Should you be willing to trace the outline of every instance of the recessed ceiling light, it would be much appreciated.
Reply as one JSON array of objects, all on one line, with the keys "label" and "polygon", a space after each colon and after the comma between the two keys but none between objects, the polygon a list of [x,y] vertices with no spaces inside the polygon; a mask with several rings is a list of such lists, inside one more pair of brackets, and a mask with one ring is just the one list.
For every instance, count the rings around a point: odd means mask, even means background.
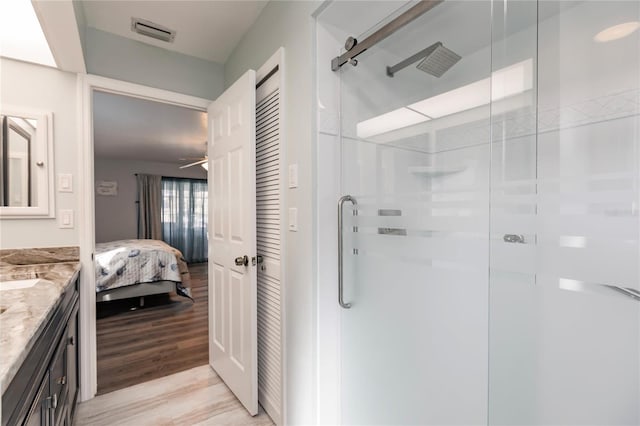
[{"label": "recessed ceiling light", "polygon": [[607,42],[623,38],[631,34],[640,28],[640,22],[636,21],[632,21],[612,26],[598,33],[594,37],[595,42]]},{"label": "recessed ceiling light", "polygon": [[3,11],[0,15],[0,56],[56,67],[55,61],[36,14],[31,1],[12,0],[3,3]]}]

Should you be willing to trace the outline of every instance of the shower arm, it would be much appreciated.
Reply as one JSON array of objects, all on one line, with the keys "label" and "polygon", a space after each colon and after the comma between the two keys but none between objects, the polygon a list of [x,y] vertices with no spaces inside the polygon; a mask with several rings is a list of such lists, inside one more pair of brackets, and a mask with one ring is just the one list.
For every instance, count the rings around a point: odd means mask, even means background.
[{"label": "shower arm", "polygon": [[394,74],[412,64],[419,60],[428,56],[432,53],[439,47],[443,46],[442,42],[438,42],[434,44],[413,55],[410,57],[390,67],[388,66],[386,69],[387,76],[392,77],[394,76]]},{"label": "shower arm", "polygon": [[445,0],[421,0],[421,1],[373,33],[363,41],[359,42],[349,50],[341,55],[334,58],[331,62],[331,67],[332,71],[337,71],[346,63],[353,59],[369,48],[386,38],[444,1]]}]

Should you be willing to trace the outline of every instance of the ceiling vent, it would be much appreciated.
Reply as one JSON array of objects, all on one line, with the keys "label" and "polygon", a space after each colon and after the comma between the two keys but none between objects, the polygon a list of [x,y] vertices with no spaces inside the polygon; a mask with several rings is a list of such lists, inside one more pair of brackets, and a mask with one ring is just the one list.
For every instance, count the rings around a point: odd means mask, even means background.
[{"label": "ceiling vent", "polygon": [[170,29],[152,22],[138,18],[131,17],[131,30],[139,34],[163,41],[168,42],[173,42],[175,37],[176,32]]}]

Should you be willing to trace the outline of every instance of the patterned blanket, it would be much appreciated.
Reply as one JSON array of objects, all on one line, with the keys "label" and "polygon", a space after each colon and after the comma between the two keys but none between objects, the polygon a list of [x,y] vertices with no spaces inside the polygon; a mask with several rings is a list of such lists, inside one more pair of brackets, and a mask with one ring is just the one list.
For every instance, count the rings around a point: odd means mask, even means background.
[{"label": "patterned blanket", "polygon": [[176,290],[179,295],[191,298],[190,283],[190,277],[186,262],[181,252],[162,241],[146,239],[142,240],[122,240],[96,244],[95,268],[97,292],[143,283],[149,283],[157,281],[171,281],[176,282]]}]

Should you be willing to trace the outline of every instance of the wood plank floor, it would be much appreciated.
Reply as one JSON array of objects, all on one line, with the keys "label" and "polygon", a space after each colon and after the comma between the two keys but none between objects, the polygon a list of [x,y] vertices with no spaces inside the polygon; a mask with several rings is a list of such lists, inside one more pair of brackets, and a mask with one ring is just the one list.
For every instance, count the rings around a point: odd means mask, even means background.
[{"label": "wood plank floor", "polygon": [[189,265],[192,282],[192,294],[196,303],[175,294],[145,296],[145,308],[137,309],[138,299],[132,299],[99,303],[97,309],[97,357],[98,395],[103,394],[206,364],[208,359],[207,263]]},{"label": "wood plank floor", "polygon": [[262,409],[257,416],[251,417],[241,404],[211,368],[207,365],[195,368],[97,397],[79,405],[76,416],[75,425],[81,426],[86,425],[96,426],[127,425],[143,426],[148,425],[251,425],[270,426],[274,424]]}]

